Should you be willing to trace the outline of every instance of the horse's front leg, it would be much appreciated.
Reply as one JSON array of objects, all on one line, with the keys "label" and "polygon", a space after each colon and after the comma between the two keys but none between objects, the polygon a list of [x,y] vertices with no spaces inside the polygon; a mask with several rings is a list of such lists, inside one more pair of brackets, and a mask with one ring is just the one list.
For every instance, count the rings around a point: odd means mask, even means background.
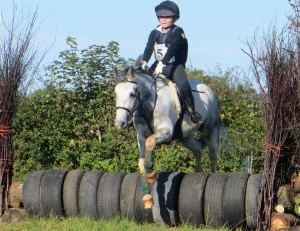
[{"label": "horse's front leg", "polygon": [[153,184],[157,179],[157,174],[153,168],[153,160],[152,153],[156,142],[155,135],[153,134],[146,139],[145,144],[146,149],[145,156],[140,156],[139,163],[139,167],[141,175],[142,173],[141,180],[141,189],[144,196],[143,197],[144,208],[150,208],[154,205],[153,198],[151,194],[151,189],[149,185],[149,184]]},{"label": "horse's front leg", "polygon": [[156,143],[156,139],[154,134],[153,134],[146,139],[146,144],[145,142],[146,147],[145,160],[144,166],[146,174],[147,182],[151,184],[155,183],[157,180],[157,174],[153,168],[153,158],[152,153],[154,149]]},{"label": "horse's front leg", "polygon": [[150,186],[157,181],[157,174],[153,168],[153,159],[152,154],[156,144],[167,142],[171,141],[171,138],[172,130],[168,129],[160,129],[160,132],[157,132],[147,137],[144,144],[145,150],[144,155],[143,153],[139,153],[143,155],[144,156],[140,156],[139,165],[142,175],[141,179],[143,196],[144,208],[150,208],[154,205],[153,198],[151,194],[151,190]]}]

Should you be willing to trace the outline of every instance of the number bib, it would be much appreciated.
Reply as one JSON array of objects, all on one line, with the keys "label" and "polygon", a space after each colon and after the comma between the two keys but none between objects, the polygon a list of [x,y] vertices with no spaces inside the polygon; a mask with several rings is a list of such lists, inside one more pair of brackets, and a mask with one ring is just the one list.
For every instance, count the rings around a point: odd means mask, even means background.
[{"label": "number bib", "polygon": [[[164,45],[166,44],[159,44],[155,43],[154,47],[154,51],[156,60],[161,61],[167,52],[168,49],[169,48]],[[173,56],[171,60],[168,62],[171,63],[175,62],[175,57]]]}]

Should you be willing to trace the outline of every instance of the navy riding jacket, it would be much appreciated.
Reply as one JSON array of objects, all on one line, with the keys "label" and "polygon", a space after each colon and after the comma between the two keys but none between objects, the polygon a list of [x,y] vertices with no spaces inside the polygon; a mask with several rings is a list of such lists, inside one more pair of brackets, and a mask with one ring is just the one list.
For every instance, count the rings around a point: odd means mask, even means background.
[{"label": "navy riding jacket", "polygon": [[164,44],[168,48],[167,51],[161,61],[165,65],[170,65],[170,60],[174,57],[175,57],[175,61],[174,63],[178,64],[182,64],[184,67],[187,60],[188,52],[188,43],[183,30],[181,27],[174,25],[171,28],[164,33],[157,29],[152,30],[150,34],[143,54],[142,61],[144,61],[148,62],[150,59],[153,53],[155,44]]}]

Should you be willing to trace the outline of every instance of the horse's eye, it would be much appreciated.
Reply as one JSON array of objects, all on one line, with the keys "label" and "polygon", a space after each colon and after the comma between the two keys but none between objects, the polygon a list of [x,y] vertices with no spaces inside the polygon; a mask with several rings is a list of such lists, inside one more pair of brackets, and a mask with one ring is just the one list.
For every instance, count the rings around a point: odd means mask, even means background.
[{"label": "horse's eye", "polygon": [[130,97],[133,98],[137,97],[136,96],[136,94],[134,93],[130,93]]}]

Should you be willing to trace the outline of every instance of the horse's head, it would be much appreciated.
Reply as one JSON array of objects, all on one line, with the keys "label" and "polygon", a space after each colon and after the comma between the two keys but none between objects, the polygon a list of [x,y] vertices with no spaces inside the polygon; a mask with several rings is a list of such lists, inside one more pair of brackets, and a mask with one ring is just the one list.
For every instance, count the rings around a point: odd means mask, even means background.
[{"label": "horse's head", "polygon": [[124,70],[120,73],[120,72],[116,70],[116,77],[117,83],[115,88],[116,98],[116,113],[115,126],[118,128],[126,128],[132,124],[132,116],[136,108],[138,99],[137,82],[137,75],[136,71],[133,67],[129,67]]}]

